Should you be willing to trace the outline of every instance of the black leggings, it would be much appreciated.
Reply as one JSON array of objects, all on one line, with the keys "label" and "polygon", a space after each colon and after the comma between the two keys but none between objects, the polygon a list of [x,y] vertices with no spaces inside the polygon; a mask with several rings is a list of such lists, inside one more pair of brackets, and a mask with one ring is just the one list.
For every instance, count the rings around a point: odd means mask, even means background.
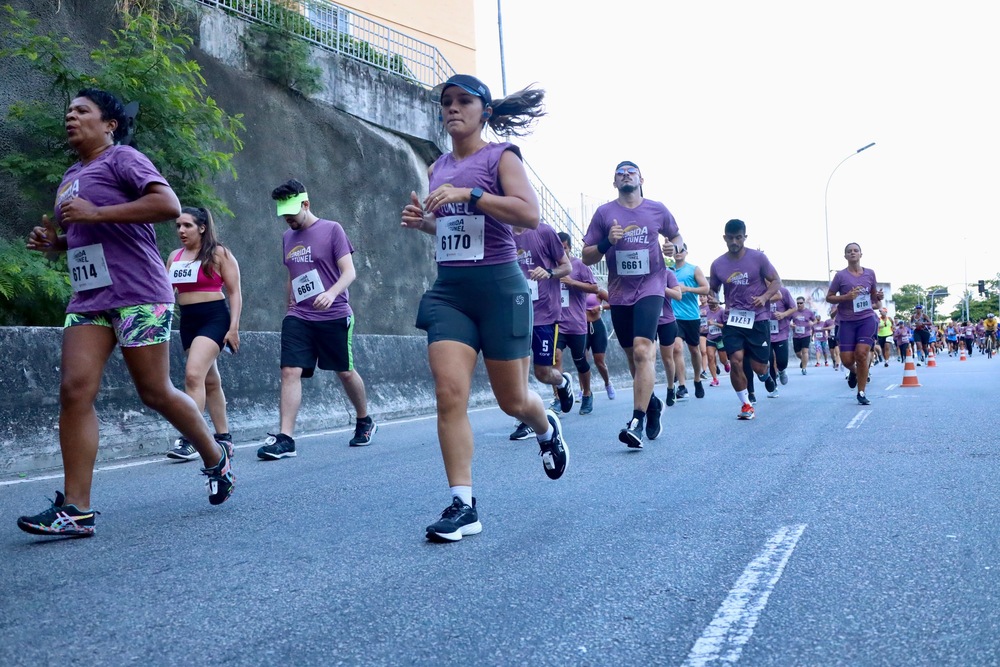
[{"label": "black leggings", "polygon": [[788,363],[788,340],[786,339],[779,342],[771,342],[772,356],[772,362],[770,366],[770,374],[773,379],[777,379],[779,372],[787,369]]}]

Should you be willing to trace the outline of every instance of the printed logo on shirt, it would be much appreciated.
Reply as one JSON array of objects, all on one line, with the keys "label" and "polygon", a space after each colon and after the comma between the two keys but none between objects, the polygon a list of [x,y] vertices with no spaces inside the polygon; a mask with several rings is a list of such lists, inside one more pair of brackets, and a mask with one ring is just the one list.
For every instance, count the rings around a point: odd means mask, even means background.
[{"label": "printed logo on shirt", "polygon": [[527,266],[534,266],[533,257],[531,251],[529,250],[519,248],[517,251],[517,259],[518,263]]},{"label": "printed logo on shirt", "polygon": [[732,285],[741,285],[745,286],[749,285],[749,276],[747,272],[734,272],[727,278],[725,282]]},{"label": "printed logo on shirt", "polygon": [[643,244],[648,244],[649,235],[648,234],[648,227],[640,227],[635,224],[630,224],[623,229],[623,236],[622,240],[632,243]]},{"label": "printed logo on shirt", "polygon": [[312,263],[311,246],[305,247],[307,246],[298,245],[291,249],[286,256],[286,260],[295,263]]},{"label": "printed logo on shirt", "polygon": [[[449,216],[454,216],[471,215],[467,202],[456,202],[454,203],[448,203],[444,204],[435,210],[439,218]],[[456,229],[450,228],[450,231],[456,231],[463,232],[465,229]],[[452,187],[451,183],[446,183],[441,185]]]},{"label": "printed logo on shirt", "polygon": [[79,179],[74,179],[74,180],[66,183],[57,191],[56,204],[57,208],[65,202],[70,200],[77,196],[79,192]]}]

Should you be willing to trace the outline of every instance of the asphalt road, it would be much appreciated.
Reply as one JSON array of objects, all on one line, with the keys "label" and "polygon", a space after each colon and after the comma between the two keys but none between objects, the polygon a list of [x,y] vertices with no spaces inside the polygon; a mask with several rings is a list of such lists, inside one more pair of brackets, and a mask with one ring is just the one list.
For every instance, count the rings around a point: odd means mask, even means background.
[{"label": "asphalt road", "polygon": [[868,409],[857,405],[841,374],[826,368],[790,369],[790,381],[773,400],[758,386],[757,419],[737,422],[738,403],[726,378],[701,401],[692,397],[667,410],[665,434],[638,452],[619,444],[616,434],[631,412],[627,389],[613,402],[598,393],[593,415],[563,417],[572,460],[564,478],[551,482],[544,474],[534,441],[509,442],[512,420],[493,408],[471,414],[476,437],[475,485],[484,531],[454,544],[428,544],[423,531],[449,502],[433,417],[382,423],[372,447],[348,448],[346,431],[299,437],[299,457],[275,462],[257,462],[254,443],[237,443],[235,495],[222,507],[209,506],[197,464],[140,458],[95,475],[96,537],[57,541],[24,534],[14,526],[17,515],[41,511],[62,475],[0,480],[0,638],[0,665],[694,665],[726,662],[750,665],[1000,665],[1000,585],[997,412],[1000,362],[975,355],[967,362],[938,357],[938,368],[917,368],[921,388],[899,388],[902,365],[875,370]]}]

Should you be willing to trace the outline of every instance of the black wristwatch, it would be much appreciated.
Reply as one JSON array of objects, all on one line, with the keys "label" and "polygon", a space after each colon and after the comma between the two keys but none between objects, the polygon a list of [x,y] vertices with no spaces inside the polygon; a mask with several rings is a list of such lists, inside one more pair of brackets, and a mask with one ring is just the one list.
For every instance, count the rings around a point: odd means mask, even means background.
[{"label": "black wristwatch", "polygon": [[480,198],[483,196],[484,192],[481,187],[476,187],[471,190],[470,194],[470,198],[468,204],[469,210],[475,210],[477,204]]}]

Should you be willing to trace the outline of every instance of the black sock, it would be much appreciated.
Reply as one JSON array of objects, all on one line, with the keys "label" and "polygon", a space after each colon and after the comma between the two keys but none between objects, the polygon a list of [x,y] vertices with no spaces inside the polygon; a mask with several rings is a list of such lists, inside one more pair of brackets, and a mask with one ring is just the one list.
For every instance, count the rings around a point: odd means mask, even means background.
[{"label": "black sock", "polygon": [[645,412],[637,409],[633,411],[633,419],[638,421],[640,426],[644,424]]}]

